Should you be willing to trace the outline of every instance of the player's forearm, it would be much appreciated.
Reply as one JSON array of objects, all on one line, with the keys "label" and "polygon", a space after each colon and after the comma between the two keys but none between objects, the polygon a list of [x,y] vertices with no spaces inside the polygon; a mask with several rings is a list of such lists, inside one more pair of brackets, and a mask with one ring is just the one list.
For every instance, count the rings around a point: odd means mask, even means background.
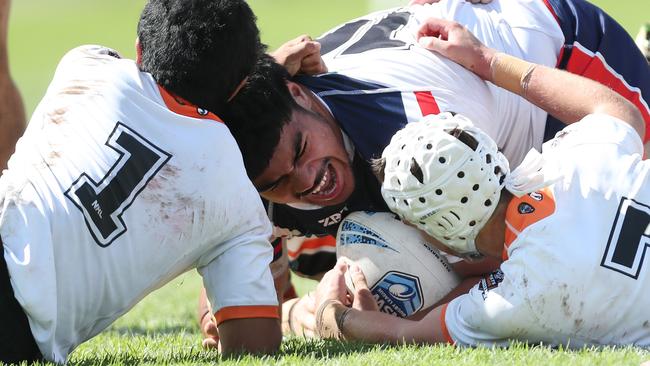
[{"label": "player's forearm", "polygon": [[521,96],[566,123],[574,123],[590,113],[605,113],[625,121],[635,128],[640,135],[644,136],[645,128],[639,111],[629,102],[613,91],[604,86],[576,75],[562,71],[532,64],[520,59],[496,51],[485,46],[468,30],[457,22],[434,18],[425,20],[418,33],[418,42],[425,48],[435,51],[467,68],[482,78]]},{"label": "player's forearm", "polygon": [[640,135],[644,135],[644,125],[642,117],[637,108],[617,93],[606,87],[594,81],[564,71],[530,63],[514,57],[500,53],[496,53],[491,64],[491,81],[496,85],[502,87],[523,97],[565,123],[569,124],[580,120],[587,115],[593,113],[605,113],[611,115],[627,122],[635,128]]},{"label": "player's forearm", "polygon": [[[325,309],[320,309],[317,313],[317,327],[320,336],[326,338],[340,338],[348,340],[355,340],[373,343],[390,343],[394,344],[405,343],[435,343],[444,341],[440,327],[430,323],[427,319],[439,316],[439,310],[435,309],[424,319],[417,321],[409,320],[376,311],[362,311],[348,308],[340,303],[330,303],[325,305]],[[420,331],[423,327],[428,329],[424,332]]]}]

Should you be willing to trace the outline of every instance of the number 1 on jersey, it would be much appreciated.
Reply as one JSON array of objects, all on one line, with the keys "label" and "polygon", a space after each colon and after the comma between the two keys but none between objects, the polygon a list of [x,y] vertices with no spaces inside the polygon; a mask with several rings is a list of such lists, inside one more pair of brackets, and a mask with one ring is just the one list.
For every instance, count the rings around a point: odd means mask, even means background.
[{"label": "number 1 on jersey", "polygon": [[637,279],[639,275],[647,249],[650,245],[650,207],[634,200],[623,197],[621,201],[617,215],[611,230],[608,242],[601,264],[601,266],[618,272],[633,278]]},{"label": "number 1 on jersey", "polygon": [[99,182],[96,182],[85,173],[80,176],[64,194],[80,209],[84,217],[86,224],[97,244],[102,247],[108,246],[121,235],[127,231],[122,215],[148,183],[172,156],[148,141],[136,132],[122,123],[118,122],[109,137],[106,145],[119,154],[118,159]]}]

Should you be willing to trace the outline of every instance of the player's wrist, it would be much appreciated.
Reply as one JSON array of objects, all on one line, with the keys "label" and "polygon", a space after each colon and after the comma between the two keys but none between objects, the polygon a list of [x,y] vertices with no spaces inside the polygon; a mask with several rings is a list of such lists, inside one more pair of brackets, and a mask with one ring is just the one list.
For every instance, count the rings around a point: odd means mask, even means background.
[{"label": "player's wrist", "polygon": [[499,52],[495,52],[490,59],[490,77],[486,80],[490,81],[496,85],[519,95],[525,96],[530,78],[536,65],[513,56]]},{"label": "player's wrist", "polygon": [[316,327],[317,335],[321,338],[326,338],[343,339],[344,324],[347,317],[352,310],[352,309],[346,306],[341,301],[330,299],[322,303],[319,307],[316,313]]}]

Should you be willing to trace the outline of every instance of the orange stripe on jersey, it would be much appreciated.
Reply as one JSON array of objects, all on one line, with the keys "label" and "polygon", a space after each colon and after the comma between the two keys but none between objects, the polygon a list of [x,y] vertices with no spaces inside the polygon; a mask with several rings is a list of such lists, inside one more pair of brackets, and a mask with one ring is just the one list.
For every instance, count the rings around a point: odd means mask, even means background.
[{"label": "orange stripe on jersey", "polygon": [[447,303],[443,305],[440,317],[440,322],[442,334],[445,339],[449,344],[453,344],[455,343],[452,338],[450,334],[446,325],[446,320],[445,320],[447,308],[449,304],[450,303]]},{"label": "orange stripe on jersey", "polygon": [[253,318],[279,318],[279,306],[232,306],[230,307],[224,307],[215,313],[215,317],[217,324],[221,323],[227,320]]},{"label": "orange stripe on jersey", "polygon": [[529,226],[551,215],[555,210],[555,200],[550,188],[547,187],[542,190],[525,195],[519,198],[514,197],[508,205],[506,213],[506,227],[504,248],[502,256],[504,261],[508,259],[507,250],[520,233]]},{"label": "orange stripe on jersey", "polygon": [[336,239],[332,236],[328,236],[313,238],[306,239],[303,241],[298,249],[294,251],[288,250],[289,257],[295,258],[300,255],[303,251],[311,249],[316,249],[326,247],[336,247]]},{"label": "orange stripe on jersey", "polygon": [[434,114],[439,114],[440,110],[434,97],[430,92],[415,92],[416,99],[421,110],[423,116]]},{"label": "orange stripe on jersey", "polygon": [[159,91],[168,109],[178,114],[189,117],[201,119],[208,119],[223,123],[221,119],[213,113],[198,107],[185,100],[184,99],[169,92],[164,88],[158,84]]}]

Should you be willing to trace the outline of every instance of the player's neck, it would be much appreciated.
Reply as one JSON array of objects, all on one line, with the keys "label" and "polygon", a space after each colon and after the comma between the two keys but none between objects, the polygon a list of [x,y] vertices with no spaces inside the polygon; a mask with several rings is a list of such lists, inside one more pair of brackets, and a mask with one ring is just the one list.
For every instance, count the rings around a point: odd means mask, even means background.
[{"label": "player's neck", "polygon": [[505,239],[505,232],[506,228],[505,219],[508,204],[512,198],[510,195],[505,195],[508,197],[502,197],[497,207],[488,221],[479,233],[476,239],[477,250],[487,256],[501,258]]}]

